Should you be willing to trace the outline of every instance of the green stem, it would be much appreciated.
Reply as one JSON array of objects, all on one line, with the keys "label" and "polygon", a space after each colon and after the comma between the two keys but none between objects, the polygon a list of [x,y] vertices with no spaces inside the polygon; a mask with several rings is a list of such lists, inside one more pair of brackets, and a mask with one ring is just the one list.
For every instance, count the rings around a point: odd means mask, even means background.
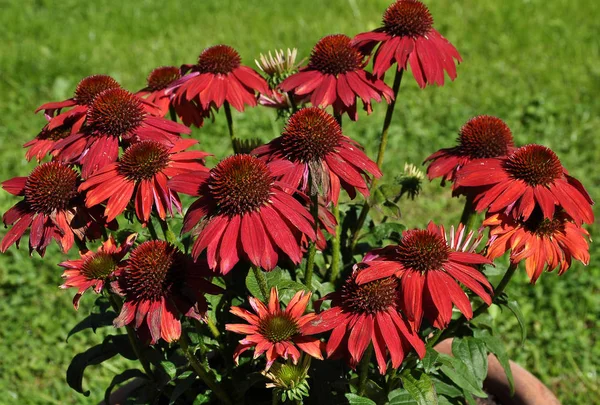
[{"label": "green stem", "polygon": [[228,395],[219,385],[203,364],[199,362],[197,358],[190,348],[190,343],[186,333],[183,330],[179,342],[184,353],[190,364],[196,373],[216,395],[222,403],[230,405],[232,403]]},{"label": "green stem", "polygon": [[150,235],[153,240],[157,240],[159,239],[151,217],[150,219],[147,223],[147,227],[149,231]]},{"label": "green stem", "polygon": [[[151,368],[150,363],[145,357],[142,353],[142,349],[138,338],[134,330],[130,325],[126,325],[126,329],[129,341],[132,348],[136,356],[140,362],[145,372],[150,378],[154,379],[154,374]],[[118,299],[115,294],[109,292],[108,295],[109,301],[111,305],[118,315],[121,311],[121,305]]]},{"label": "green stem", "polygon": [[236,146],[234,129],[233,125],[233,121],[231,112],[231,108],[229,102],[225,101],[223,105],[227,121],[229,132],[230,137],[234,153],[239,153],[239,151],[237,147]]},{"label": "green stem", "polygon": [[312,277],[314,269],[316,252],[316,240],[318,232],[319,219],[318,214],[319,207],[318,198],[318,191],[316,185],[314,185],[312,176],[309,176],[309,182],[310,186],[309,191],[311,199],[310,211],[314,222],[313,227],[315,234],[315,241],[311,241],[309,245],[309,249],[307,261],[305,271],[304,284],[310,289],[312,289],[311,285],[312,281]]},{"label": "green stem", "polygon": [[278,400],[278,394],[276,389],[273,389],[272,392],[272,405],[278,405],[279,401]]},{"label": "green stem", "polygon": [[254,265],[252,265],[252,270],[255,278],[257,282],[265,303],[268,302],[269,298],[269,292],[268,283],[266,278],[264,274],[260,268]]},{"label": "green stem", "polygon": [[359,375],[359,381],[357,394],[360,396],[364,395],[366,388],[366,384],[370,365],[370,361],[372,356],[373,350],[371,343],[364,353],[360,364]]},{"label": "green stem", "polygon": [[465,226],[465,230],[469,230],[472,226],[475,218],[475,211],[472,197],[467,196],[461,217],[460,222]]},{"label": "green stem", "polygon": [[171,231],[169,226],[165,219],[158,218],[160,226],[164,236],[165,240],[171,244],[177,246],[179,243],[175,234]]},{"label": "green stem", "polygon": [[220,332],[215,324],[210,317],[207,316],[206,323],[211,333],[215,339],[219,339],[220,335]]},{"label": "green stem", "polygon": [[[439,330],[427,341],[427,347],[429,348],[434,346],[439,341],[441,341],[448,337],[453,335],[458,328],[468,321],[464,315],[460,315],[462,316],[451,322],[447,329]],[[499,297],[507,286],[517,270],[518,264],[514,263],[511,263],[500,282],[494,290],[493,294],[495,298]],[[485,303],[483,303],[474,311],[471,319],[474,319],[486,311],[490,307]]]},{"label": "green stem", "polygon": [[[377,164],[381,171],[383,165],[384,157],[388,141],[389,129],[391,125],[393,115],[403,75],[403,69],[401,69],[396,72],[393,85],[394,98],[388,105],[382,129],[377,159]],[[367,217],[369,211],[371,207],[368,201],[365,201],[362,208],[355,227],[351,243],[351,250],[354,250],[358,241],[360,231]],[[374,190],[378,182],[379,181],[374,177],[369,190]]]},{"label": "green stem", "polygon": [[330,281],[333,282],[337,279],[340,271],[341,242],[341,238],[342,226],[341,227],[339,208],[337,205],[332,205],[332,212],[336,220],[335,234],[332,241],[332,260],[330,270]]}]

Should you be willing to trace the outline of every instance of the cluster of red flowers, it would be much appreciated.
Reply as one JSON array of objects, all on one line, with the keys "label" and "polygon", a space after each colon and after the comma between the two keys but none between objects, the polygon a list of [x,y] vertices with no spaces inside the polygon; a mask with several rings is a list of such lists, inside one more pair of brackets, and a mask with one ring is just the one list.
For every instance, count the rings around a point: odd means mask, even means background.
[{"label": "cluster of red flowers", "polygon": [[[86,289],[117,295],[115,327],[132,326],[144,342],[177,341],[182,333],[182,316],[204,320],[209,306],[204,295],[222,292],[210,279],[249,265],[268,272],[284,262],[300,264],[311,242],[324,251],[327,242],[322,230],[335,233],[336,220],[330,211],[339,204],[342,188],[352,200],[359,193],[368,198],[372,179],[382,177],[381,169],[365,154],[360,145],[342,132],[341,115],[356,121],[358,98],[370,114],[373,100],[391,103],[397,95],[382,79],[393,63],[400,74],[409,68],[420,87],[444,84],[446,72],[453,81],[461,55],[434,27],[429,10],[419,0],[397,0],[385,11],[382,28],[350,38],[342,34],[325,36],[314,47],[307,64],[283,78],[275,85],[244,64],[236,50],[226,44],[205,48],[194,65],[158,67],[149,74],[146,87],[134,94],[122,88],[113,78],[101,74],[82,79],[71,99],[42,105],[47,122],[35,139],[26,143],[28,160],[52,159],[39,165],[27,176],[4,181],[2,188],[23,199],[3,215],[3,224],[12,226],[0,244],[3,253],[29,230],[29,249],[42,255],[53,239],[65,254],[77,242],[81,259],[64,261],[63,288],[76,288],[75,309]],[[580,182],[568,174],[553,151],[541,145],[515,146],[509,127],[498,118],[480,115],[462,127],[457,146],[441,150],[427,158],[429,178],[452,182],[454,195],[465,195],[477,212],[488,211],[483,225],[491,229],[484,255],[475,252],[482,238],[462,226],[449,231],[430,222],[426,229],[406,230],[399,243],[370,251],[337,290],[315,302],[332,301],[328,310],[305,313],[312,295],[301,289],[282,310],[277,288],[273,288],[266,304],[251,296],[247,302],[254,312],[233,305],[230,312],[248,323],[226,325],[226,330],[244,335],[234,354],[235,359],[252,347],[255,357],[265,354],[267,370],[278,357],[298,362],[303,352],[315,358],[343,358],[354,368],[372,344],[380,373],[399,367],[409,350],[423,358],[426,349],[420,334],[423,322],[440,330],[449,326],[454,306],[469,320],[474,316],[467,291],[490,305],[495,291],[480,269],[509,250],[512,263],[523,261],[533,283],[545,269],[567,271],[573,258],[588,264],[588,234],[581,225],[593,222],[592,200]],[[249,152],[228,156],[210,169],[204,165],[209,153],[191,149],[198,141],[181,137],[223,107],[230,118],[230,105],[240,112],[257,105],[260,97],[277,98],[276,105],[293,110],[280,136]],[[167,217],[183,212],[179,192],[197,198],[186,211],[181,232],[192,232],[193,244],[189,256],[175,245],[153,237],[136,245],[138,234],[131,233],[117,240],[107,232],[118,229],[117,218],[124,214],[151,229],[153,216],[168,230]],[[86,250],[86,242],[104,238],[97,250]],[[316,335],[331,331],[326,344]],[[296,110],[298,100],[313,106]],[[287,69],[296,69],[293,59],[285,61]],[[271,66],[269,71],[282,73],[285,69]],[[366,71],[372,54],[373,72]]]}]

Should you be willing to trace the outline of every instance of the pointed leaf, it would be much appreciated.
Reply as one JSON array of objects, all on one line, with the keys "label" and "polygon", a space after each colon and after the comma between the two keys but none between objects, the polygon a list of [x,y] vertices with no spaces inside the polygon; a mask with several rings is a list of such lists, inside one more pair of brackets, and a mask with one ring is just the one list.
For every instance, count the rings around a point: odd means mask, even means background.
[{"label": "pointed leaf", "polygon": [[482,387],[483,381],[487,375],[488,364],[487,357],[487,349],[485,343],[479,339],[471,337],[466,337],[464,338],[454,338],[452,345],[452,352],[456,358],[460,359],[467,367],[472,374],[477,378],[480,388]]},{"label": "pointed leaf", "polygon": [[408,370],[400,375],[403,385],[406,390],[416,402],[419,405],[438,405],[437,396],[432,379],[426,374],[414,369],[412,370]]},{"label": "pointed leaf", "polygon": [[105,391],[104,400],[105,404],[110,404],[110,397],[113,389],[118,385],[124,382],[134,378],[138,378],[146,380],[147,376],[141,371],[137,369],[129,369],[115,376],[112,380],[110,384]]}]

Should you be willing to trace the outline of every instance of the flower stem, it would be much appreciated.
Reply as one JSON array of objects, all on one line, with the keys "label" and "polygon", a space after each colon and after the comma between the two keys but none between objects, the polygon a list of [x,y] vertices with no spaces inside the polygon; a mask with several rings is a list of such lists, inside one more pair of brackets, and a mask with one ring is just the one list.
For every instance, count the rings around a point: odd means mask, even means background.
[{"label": "flower stem", "polygon": [[460,222],[465,226],[465,230],[468,231],[472,226],[474,221],[475,215],[475,211],[473,202],[473,198],[471,196],[467,196],[461,217]]},{"label": "flower stem", "polygon": [[339,274],[340,266],[341,244],[341,235],[342,229],[340,219],[339,207],[336,205],[332,205],[332,212],[336,220],[335,234],[332,241],[332,260],[330,270],[330,281],[333,282],[336,280]]},{"label": "flower stem", "polygon": [[231,141],[234,154],[235,153],[239,153],[237,146],[236,148],[235,135],[233,126],[233,122],[230,105],[228,101],[225,101],[223,105],[226,117]]},{"label": "flower stem", "polygon": [[150,235],[153,240],[157,240],[159,239],[151,217],[150,219],[147,223],[147,227],[149,231]]},{"label": "flower stem", "polygon": [[257,282],[262,295],[263,295],[264,302],[268,302],[269,298],[269,292],[268,283],[266,278],[264,274],[260,268],[254,265],[252,265],[252,270],[255,278]]},{"label": "flower stem", "polygon": [[[439,341],[453,335],[458,328],[468,321],[464,315],[460,315],[462,316],[451,322],[447,329],[439,330],[427,341],[427,347],[429,348],[434,346]],[[509,283],[516,271],[518,264],[514,263],[511,263],[500,282],[494,290],[494,298],[498,298],[501,294]],[[474,311],[471,319],[475,318],[486,311],[490,307],[485,303],[483,303]]]},{"label": "flower stem", "polygon": [[360,364],[359,375],[359,381],[357,394],[360,396],[364,395],[366,389],[366,385],[370,364],[371,356],[372,358],[373,348],[371,343],[364,353]]},{"label": "flower stem", "polygon": [[160,218],[158,218],[160,226],[164,236],[165,240],[171,244],[177,246],[179,243],[176,236],[170,228],[167,221]]},{"label": "flower stem", "polygon": [[[319,206],[318,203],[318,191],[316,186],[313,181],[313,177],[309,174],[309,181],[310,187],[309,191],[311,199],[310,211],[314,222],[313,227],[315,234],[315,238],[317,237],[319,220],[318,213]],[[316,238],[315,241],[311,241],[309,245],[309,249],[307,261],[305,271],[304,284],[310,289],[312,289],[311,285],[312,281],[312,277],[314,269],[316,252]]]},{"label": "flower stem", "polygon": [[[377,160],[377,164],[381,171],[388,140],[389,130],[391,123],[403,75],[404,69],[396,70],[393,86],[394,98],[388,105],[385,116],[381,134]],[[367,199],[363,205],[355,226],[351,243],[351,250],[354,250],[358,241],[360,231],[367,217],[369,211],[371,207]],[[371,183],[370,190],[374,190],[378,182],[375,177]]]},{"label": "flower stem", "polygon": [[190,348],[190,343],[186,333],[183,330],[179,342],[183,351],[185,356],[196,373],[216,395],[222,403],[230,405],[232,402],[227,394],[219,385],[203,364],[199,362],[197,358]]},{"label": "flower stem", "polygon": [[220,337],[220,332],[215,324],[210,317],[207,316],[206,323],[214,338],[217,339]]},{"label": "flower stem", "polygon": [[[136,356],[140,362],[145,372],[150,378],[154,379],[154,374],[152,370],[149,362],[142,353],[142,349],[138,338],[134,330],[130,325],[126,325],[126,329],[129,341],[132,348]],[[117,296],[113,293],[109,292],[108,295],[109,301],[111,305],[118,315],[121,311],[121,305]]]}]

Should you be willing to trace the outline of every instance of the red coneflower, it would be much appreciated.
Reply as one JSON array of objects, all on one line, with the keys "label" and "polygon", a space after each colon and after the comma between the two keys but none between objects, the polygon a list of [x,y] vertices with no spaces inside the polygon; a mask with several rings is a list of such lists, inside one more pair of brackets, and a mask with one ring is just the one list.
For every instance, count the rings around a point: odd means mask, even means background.
[{"label": "red coneflower", "polygon": [[204,166],[204,158],[210,154],[199,151],[184,151],[190,146],[196,144],[196,140],[187,139],[178,141],[170,148],[158,142],[148,140],[135,143],[126,149],[118,162],[112,163],[99,170],[80,186],[79,190],[88,190],[86,198],[86,206],[92,207],[108,200],[104,214],[110,222],[126,209],[133,196],[136,214],[141,223],[149,222],[153,205],[160,218],[164,220],[167,214],[173,215],[173,205],[181,213],[181,203],[176,192],[169,188],[167,184],[169,178],[177,175],[194,171],[209,171]]},{"label": "red coneflower", "polygon": [[128,91],[119,88],[106,90],[95,97],[87,112],[87,130],[73,133],[68,137],[58,142],[55,147],[59,159],[72,162],[76,161],[82,165],[82,176],[85,180],[96,171],[117,160],[120,140],[127,142],[147,140],[153,140],[171,146],[178,139],[180,134],[187,134],[191,133],[190,129],[183,125],[149,114],[143,100]]},{"label": "red coneflower", "polygon": [[240,307],[232,306],[230,312],[240,318],[244,319],[249,324],[228,324],[224,327],[228,331],[248,336],[241,340],[234,352],[234,359],[237,365],[240,354],[255,346],[254,359],[266,353],[266,369],[268,370],[277,358],[290,359],[297,365],[302,351],[315,358],[322,360],[321,343],[319,339],[305,332],[305,326],[317,316],[313,313],[303,315],[312,294],[303,290],[296,293],[287,306],[285,310],[281,309],[277,288],[273,287],[271,290],[268,305],[253,297],[249,297],[249,302],[255,313],[254,314]]},{"label": "red coneflower", "polygon": [[327,356],[331,358],[345,358],[353,369],[359,363],[368,345],[372,342],[380,373],[385,374],[387,367],[386,352],[390,353],[392,368],[399,368],[407,352],[414,348],[421,359],[425,354],[425,347],[417,333],[402,317],[399,312],[399,299],[398,282],[395,277],[386,277],[361,285],[356,282],[356,278],[363,270],[356,269],[353,273],[345,282],[339,291],[326,295],[323,300],[331,299],[331,308],[322,312],[318,317],[306,326],[307,333],[314,334],[332,330],[326,345]]},{"label": "red coneflower", "polygon": [[421,88],[433,83],[440,86],[444,84],[444,71],[448,74],[451,80],[455,79],[457,75],[454,59],[460,63],[462,59],[456,48],[433,27],[433,19],[427,7],[421,2],[417,0],[398,0],[388,7],[383,17],[383,26],[372,31],[359,34],[354,38],[353,44],[369,55],[375,47],[379,45],[374,57],[374,64],[373,73],[378,77],[382,77],[395,62],[398,70],[406,70],[409,64],[414,77]]},{"label": "red coneflower", "polygon": [[381,101],[382,96],[389,103],[394,97],[393,91],[381,80],[364,70],[366,63],[364,54],[351,45],[351,39],[344,34],[324,36],[313,48],[308,65],[281,83],[279,88],[285,92],[293,92],[297,95],[310,95],[310,100],[313,106],[325,107],[332,106],[335,113],[342,115],[345,111],[352,120],[358,120],[357,107],[357,96],[361,99],[368,114],[372,111],[371,100]]},{"label": "red coneflower", "polygon": [[282,181],[306,193],[310,192],[310,179],[317,185],[328,203],[332,201],[337,205],[341,186],[347,191],[351,198],[355,198],[357,190],[366,197],[370,194],[365,178],[370,174],[378,178],[383,175],[375,163],[366,156],[358,143],[343,135],[342,130],[335,118],[320,108],[312,107],[300,110],[291,116],[281,136],[266,144],[255,149],[252,153],[268,162],[288,161],[292,163],[282,177]]},{"label": "red coneflower", "polygon": [[426,158],[424,162],[431,162],[427,170],[429,180],[442,176],[442,186],[447,181],[454,182],[457,171],[468,163],[482,159],[506,156],[515,149],[511,130],[501,119],[492,116],[482,115],[471,119],[460,130],[457,146],[440,150]]},{"label": "red coneflower", "polygon": [[405,231],[399,244],[375,250],[365,256],[363,264],[366,268],[357,275],[357,281],[360,285],[394,275],[400,279],[402,291],[402,307],[412,325],[418,330],[424,315],[438,329],[445,328],[451,320],[453,303],[469,320],[473,314],[469,298],[456,282],[460,282],[475,293],[490,306],[492,287],[484,275],[477,269],[477,265],[493,263],[488,259],[471,251],[470,244],[463,244],[461,234],[465,231],[459,227],[457,234],[452,235],[449,242],[443,229],[430,222],[426,230],[417,229]]},{"label": "red coneflower", "polygon": [[26,153],[26,159],[29,161],[35,157],[38,163],[47,155],[56,154],[56,152],[52,153],[55,147],[56,143],[69,136],[72,130],[72,124],[68,120],[62,125],[58,126],[53,129],[49,129],[49,124],[47,124],[37,136],[32,140],[24,144],[23,147],[29,149]]},{"label": "red coneflower", "polygon": [[206,248],[208,263],[211,269],[218,269],[223,274],[227,274],[241,258],[246,258],[255,265],[271,271],[276,265],[278,260],[278,253],[284,253],[296,264],[302,260],[301,241],[304,236],[311,240],[315,239],[312,219],[308,210],[283,189],[290,187],[276,180],[283,165],[268,165],[254,156],[240,154],[226,158],[208,172],[196,172],[179,175],[170,180],[169,187],[173,190],[200,198],[190,206],[185,216],[182,232],[189,232],[200,222],[199,233],[192,250],[193,257],[197,258]]},{"label": "red coneflower", "polygon": [[80,252],[80,259],[64,261],[58,265],[66,269],[61,276],[66,281],[59,287],[64,289],[69,288],[77,288],[78,290],[73,299],[74,309],[78,309],[80,299],[87,290],[93,287],[95,293],[99,294],[107,283],[115,276],[119,269],[120,262],[130,249],[138,236],[135,233],[128,236],[124,242],[119,246],[112,235],[100,246],[96,252],[88,251],[84,252]]},{"label": "red coneflower", "polygon": [[536,206],[540,207],[545,218],[553,220],[557,205],[562,208],[577,224],[593,222],[594,216],[591,206],[593,202],[582,184],[576,179],[568,175],[557,156],[552,150],[544,146],[532,144],[517,149],[507,157],[483,159],[465,166],[458,172],[454,187],[475,187],[474,200],[476,210],[480,212],[488,209],[490,213],[503,212],[510,213],[513,218],[526,220],[530,217]]},{"label": "red coneflower", "polygon": [[[64,101],[47,103],[39,107],[36,111],[44,110],[46,117],[48,120],[47,129],[51,130],[64,125],[66,121],[70,122],[72,133],[78,133],[85,121],[88,109],[97,95],[106,90],[121,88],[120,84],[110,76],[104,75],[94,75],[82,79],[77,86],[73,97]],[[64,108],[73,107],[68,111],[63,113],[59,112]]]},{"label": "red coneflower", "polygon": [[172,66],[163,66],[155,69],[150,73],[147,79],[147,86],[135,94],[141,97],[157,106],[160,111],[160,116],[165,117],[169,112],[171,106],[185,125],[190,126],[202,127],[205,118],[210,117],[210,110],[204,110],[198,107],[192,102],[179,103],[172,94],[167,92],[167,88],[181,77],[179,68]]},{"label": "red coneflower", "polygon": [[75,236],[82,240],[87,238],[94,239],[99,236],[103,222],[96,220],[97,216],[92,211],[86,209],[83,203],[84,197],[77,191],[80,180],[79,175],[69,166],[57,161],[53,161],[37,166],[28,177],[16,177],[1,184],[4,189],[15,196],[25,197],[4,214],[3,219],[4,225],[13,225],[3,239],[0,247],[0,251],[4,252],[14,243],[18,243],[27,229],[31,227],[29,242],[30,252],[35,250],[42,256],[52,239],[56,240],[64,254],[73,246]]},{"label": "red coneflower", "polygon": [[559,267],[558,275],[562,275],[570,266],[573,258],[587,265],[590,259],[588,242],[589,234],[586,230],[574,224],[563,211],[557,211],[552,219],[544,218],[540,209],[536,208],[527,221],[516,221],[511,217],[504,214],[494,214],[487,217],[482,225],[490,227],[490,239],[488,243],[487,256],[492,260],[503,255],[506,251],[510,250],[510,261],[515,264],[525,260],[525,267],[532,284],[534,284],[545,269],[550,272]]},{"label": "red coneflower", "polygon": [[257,105],[256,92],[269,94],[269,87],[266,81],[254,70],[241,64],[241,57],[235,49],[226,45],[217,45],[205,49],[199,56],[197,64],[193,65],[183,65],[181,69],[182,73],[190,72],[174,83],[169,87],[169,91],[174,91],[176,102],[181,104],[194,101],[204,110],[208,110],[212,107],[217,109],[221,107],[226,101],[239,111],[244,111],[245,105],[253,107]]},{"label": "red coneflower", "polygon": [[155,240],[145,242],[134,249],[119,275],[117,283],[112,284],[125,299],[120,313],[113,323],[116,328],[131,324],[137,329],[147,326],[151,336],[151,344],[155,344],[161,338],[168,342],[178,340],[181,335],[181,323],[179,319],[181,314],[196,319],[201,320],[205,318],[208,307],[204,294],[220,293],[220,289],[209,282],[204,276],[205,271],[175,247],[164,241]]}]

